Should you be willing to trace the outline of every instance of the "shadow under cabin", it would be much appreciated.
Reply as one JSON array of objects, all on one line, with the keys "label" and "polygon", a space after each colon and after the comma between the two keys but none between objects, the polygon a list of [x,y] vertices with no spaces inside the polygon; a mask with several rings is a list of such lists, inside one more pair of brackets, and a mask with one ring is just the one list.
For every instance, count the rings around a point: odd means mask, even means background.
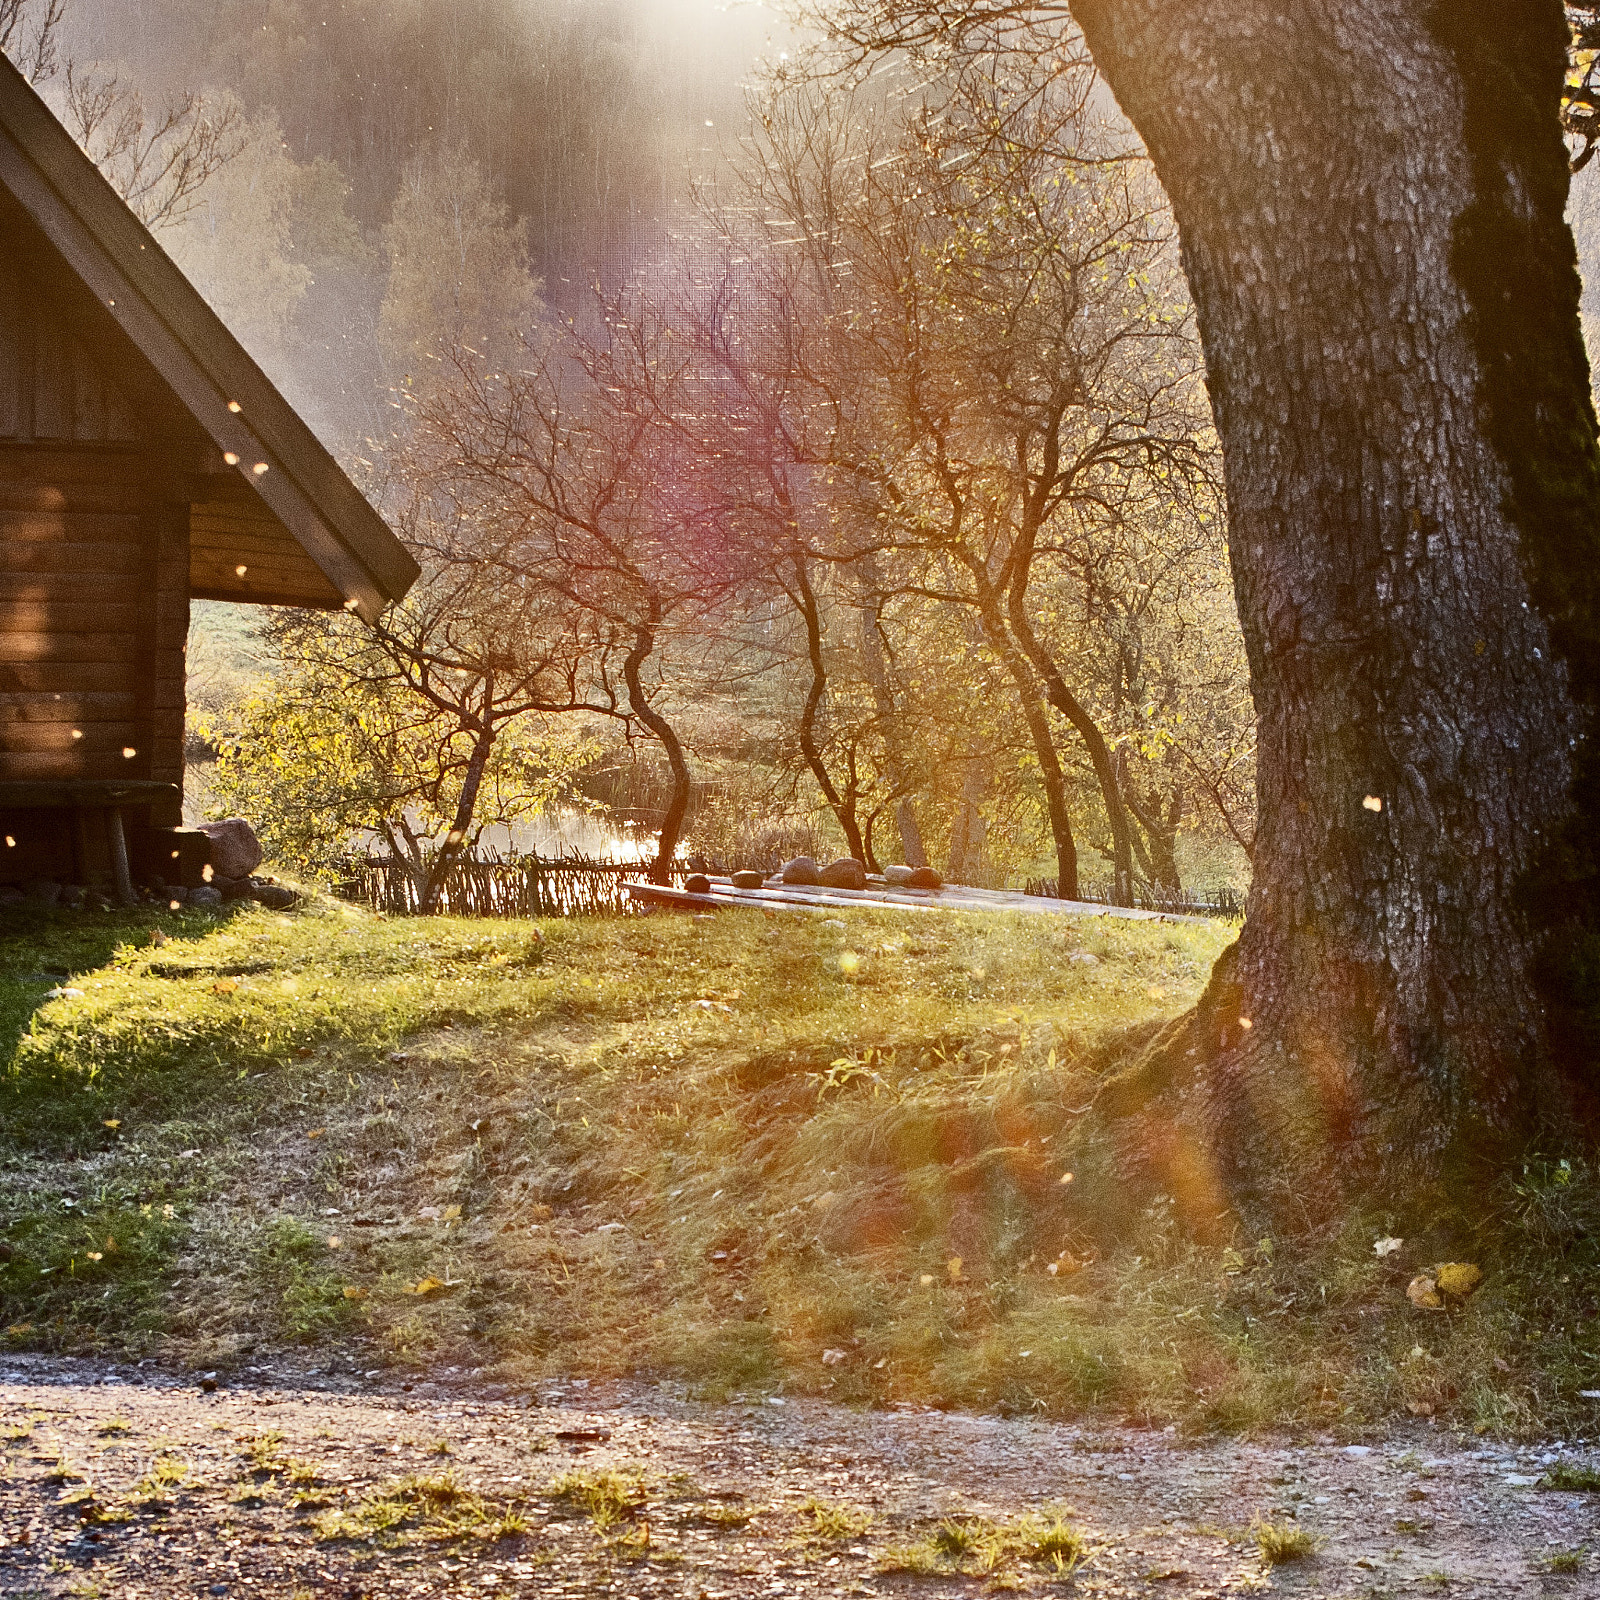
[{"label": "shadow under cabin", "polygon": [[207,874],[209,839],[182,826],[186,653],[191,598],[355,611],[369,620],[408,591],[420,570],[393,533],[12,65],[0,57],[0,886],[47,882],[110,888],[131,901],[135,880],[198,886]]}]

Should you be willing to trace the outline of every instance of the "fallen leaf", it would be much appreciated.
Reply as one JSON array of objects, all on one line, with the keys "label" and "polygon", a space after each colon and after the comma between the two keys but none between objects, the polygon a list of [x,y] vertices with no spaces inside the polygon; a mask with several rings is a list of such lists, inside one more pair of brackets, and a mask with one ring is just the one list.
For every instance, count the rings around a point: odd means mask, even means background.
[{"label": "fallen leaf", "polygon": [[153,946],[158,948],[164,946],[170,942],[167,936],[159,929],[154,929],[151,933],[149,942]]},{"label": "fallen leaf", "polygon": [[963,1266],[963,1259],[959,1256],[952,1256],[947,1263],[947,1272],[951,1282],[959,1282],[962,1276]]},{"label": "fallen leaf", "polygon": [[919,1284],[924,1287],[931,1286],[935,1280],[933,1275],[925,1273],[919,1277]]},{"label": "fallen leaf", "polygon": [[343,1295],[345,1299],[353,1301],[365,1300],[369,1295],[369,1290],[362,1287],[349,1286],[344,1288]]},{"label": "fallen leaf", "polygon": [[405,1293],[420,1296],[428,1296],[436,1293],[447,1287],[444,1281],[432,1276],[425,1276],[415,1284],[405,1286]]},{"label": "fallen leaf", "polygon": [[308,1140],[313,1141],[323,1137],[326,1132],[326,1128],[319,1128],[319,1129],[308,1132],[306,1136]]},{"label": "fallen leaf", "polygon": [[459,1204],[444,1206],[440,1214],[441,1219],[448,1222],[460,1219],[463,1210]]},{"label": "fallen leaf", "polygon": [[342,1238],[338,1235],[330,1235],[327,1239],[327,1248],[336,1250],[342,1247]]},{"label": "fallen leaf", "polygon": [[103,1125],[107,1128],[113,1130],[119,1129],[122,1124],[120,1119],[109,1119],[104,1121]]},{"label": "fallen leaf", "polygon": [[1407,1288],[1406,1293],[1409,1300],[1420,1309],[1442,1309],[1443,1302],[1438,1292],[1438,1284],[1433,1277],[1423,1274],[1413,1278]]},{"label": "fallen leaf", "polygon": [[848,1359],[848,1352],[842,1349],[830,1348],[824,1350],[821,1358],[824,1365],[829,1366],[834,1366],[842,1364]]},{"label": "fallen leaf", "polygon": [[1396,1237],[1386,1237],[1376,1240],[1373,1248],[1376,1255],[1381,1258],[1387,1257],[1402,1248],[1403,1240]]},{"label": "fallen leaf", "polygon": [[1466,1298],[1483,1282],[1483,1273],[1477,1265],[1465,1263],[1445,1263],[1434,1269],[1437,1286],[1440,1291],[1455,1298]]},{"label": "fallen leaf", "polygon": [[220,996],[228,996],[234,994],[240,987],[238,980],[233,978],[221,978],[214,983],[212,987],[214,993]]},{"label": "fallen leaf", "polygon": [[104,1247],[107,1253],[118,1253],[119,1247],[117,1242],[114,1236],[107,1236]]}]

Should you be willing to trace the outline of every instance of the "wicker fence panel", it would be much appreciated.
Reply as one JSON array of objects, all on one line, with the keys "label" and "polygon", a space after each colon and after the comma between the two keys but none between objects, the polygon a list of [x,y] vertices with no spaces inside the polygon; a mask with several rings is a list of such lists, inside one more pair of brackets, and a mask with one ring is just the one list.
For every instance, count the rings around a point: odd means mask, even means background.
[{"label": "wicker fence panel", "polygon": [[[625,881],[649,877],[651,862],[601,862],[575,858],[544,860],[532,857],[497,861],[467,860],[458,862],[445,877],[438,908],[441,915],[461,917],[510,918],[635,915],[644,909],[625,892]],[[403,863],[371,858],[350,863],[338,888],[342,897],[394,917],[419,915],[421,888]],[[672,881],[680,886],[690,869],[680,865],[672,872]]]}]

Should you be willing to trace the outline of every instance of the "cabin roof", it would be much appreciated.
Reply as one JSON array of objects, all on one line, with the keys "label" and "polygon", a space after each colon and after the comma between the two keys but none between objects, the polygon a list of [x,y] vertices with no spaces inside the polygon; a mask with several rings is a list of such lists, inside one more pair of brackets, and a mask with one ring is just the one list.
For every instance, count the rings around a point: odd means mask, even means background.
[{"label": "cabin roof", "polygon": [[[0,182],[69,273],[88,291],[217,452],[214,504],[239,508],[248,547],[250,523],[287,532],[350,608],[372,621],[387,602],[403,598],[420,574],[415,561],[305,423],[75,142],[21,73],[0,55]],[[210,589],[217,597],[314,603],[302,578],[298,591]]]}]

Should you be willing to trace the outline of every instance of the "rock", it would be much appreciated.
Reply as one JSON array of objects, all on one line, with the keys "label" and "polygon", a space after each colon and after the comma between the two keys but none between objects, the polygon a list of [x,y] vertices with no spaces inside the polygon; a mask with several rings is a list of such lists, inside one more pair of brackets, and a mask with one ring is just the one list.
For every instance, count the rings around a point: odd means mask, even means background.
[{"label": "rock", "polygon": [[687,892],[702,895],[709,894],[711,887],[708,877],[702,873],[693,873],[686,879],[684,887]]},{"label": "rock", "polygon": [[217,874],[213,878],[210,886],[220,893],[224,901],[232,901],[251,897],[254,887],[248,877],[241,878],[227,877]]},{"label": "rock", "polygon": [[268,883],[252,885],[250,897],[266,908],[280,911],[289,909],[298,903],[299,897],[293,890],[281,885]]},{"label": "rock", "polygon": [[28,899],[43,905],[55,905],[58,901],[62,888],[61,884],[46,880],[33,880],[23,884],[23,892]]},{"label": "rock", "polygon": [[883,876],[886,884],[890,887],[909,887],[915,870],[907,865],[900,864],[886,866],[883,870]]},{"label": "rock", "polygon": [[204,1393],[215,1393],[218,1387],[217,1375],[213,1372],[202,1376],[199,1386]]},{"label": "rock", "polygon": [[766,881],[765,877],[760,871],[746,870],[741,870],[733,873],[731,879],[732,885],[739,889],[758,889],[763,887]]},{"label": "rock", "polygon": [[866,871],[862,862],[855,858],[847,857],[836,859],[823,869],[820,875],[821,884],[826,887],[847,890],[861,890],[866,888]]},{"label": "rock", "polygon": [[26,896],[21,889],[13,885],[0,885],[0,906],[7,905],[17,905],[25,902]]},{"label": "rock", "polygon": [[210,886],[204,886],[191,890],[188,897],[188,905],[213,909],[222,907],[223,897],[219,890]]},{"label": "rock", "polygon": [[783,865],[779,875],[782,883],[787,885],[810,886],[818,886],[821,882],[821,876],[817,863],[813,858],[802,856],[794,858]]},{"label": "rock", "polygon": [[246,879],[261,863],[263,851],[251,825],[243,819],[235,818],[219,822],[202,824],[200,829],[210,841],[210,863],[213,869],[213,882],[222,879]]},{"label": "rock", "polygon": [[907,888],[936,891],[944,888],[944,880],[932,869],[925,866],[913,869],[907,881]]}]

